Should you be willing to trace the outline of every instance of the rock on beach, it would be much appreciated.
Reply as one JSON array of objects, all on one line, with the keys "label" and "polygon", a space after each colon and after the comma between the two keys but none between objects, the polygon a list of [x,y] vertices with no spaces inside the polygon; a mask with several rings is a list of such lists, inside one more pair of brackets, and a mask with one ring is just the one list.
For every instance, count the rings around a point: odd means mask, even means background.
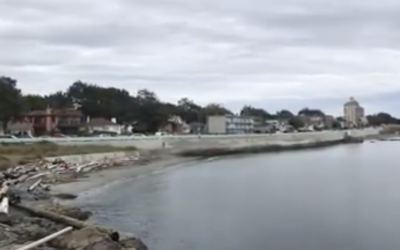
[{"label": "rock on beach", "polygon": [[[90,171],[97,171],[106,168],[127,165],[131,165],[135,162],[148,162],[149,159],[138,158],[136,153],[134,157],[127,157],[119,159],[105,159],[94,162],[83,163],[79,165],[61,161],[55,162],[51,162],[41,161],[34,164],[17,166],[0,173],[0,181],[1,187],[7,186],[8,188],[1,189],[9,199],[11,203],[19,204],[42,211],[47,211],[57,215],[75,219],[81,221],[85,221],[93,214],[89,211],[84,211],[80,208],[63,205],[57,203],[55,198],[73,199],[77,196],[66,194],[53,195],[50,191],[52,185],[64,182],[69,182],[74,181]],[[14,250],[31,242],[36,241],[42,238],[59,231],[69,226],[42,216],[34,215],[28,211],[12,206],[8,214],[0,213],[0,250]],[[77,229],[58,237],[37,249],[44,250],[130,250],[146,250],[147,248],[141,240],[133,237],[125,239],[119,239],[118,234],[110,234],[110,231],[100,227],[87,224],[85,227]]]}]

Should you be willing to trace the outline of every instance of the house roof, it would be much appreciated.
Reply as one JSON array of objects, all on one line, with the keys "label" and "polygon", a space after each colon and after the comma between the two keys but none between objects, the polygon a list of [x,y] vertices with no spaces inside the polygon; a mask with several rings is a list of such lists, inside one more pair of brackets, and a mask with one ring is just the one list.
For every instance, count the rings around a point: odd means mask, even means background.
[{"label": "house roof", "polygon": [[185,123],[180,116],[172,115],[174,116],[170,116],[167,122],[177,124],[181,124]]},{"label": "house roof", "polygon": [[88,121],[86,125],[89,126],[110,126],[112,125],[119,126],[119,124],[114,123],[111,121],[104,118],[100,118],[102,117],[98,118],[93,118],[89,120],[91,121]]}]

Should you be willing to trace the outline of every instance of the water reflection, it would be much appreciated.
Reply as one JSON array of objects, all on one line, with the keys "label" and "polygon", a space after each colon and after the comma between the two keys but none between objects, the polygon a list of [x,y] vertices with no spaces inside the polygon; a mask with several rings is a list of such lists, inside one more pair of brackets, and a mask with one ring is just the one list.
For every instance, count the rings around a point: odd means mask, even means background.
[{"label": "water reflection", "polygon": [[124,231],[130,231],[142,238],[153,250],[202,250],[206,249],[221,250],[240,250],[245,249],[264,250],[354,250],[395,250],[400,244],[400,194],[400,168],[396,162],[396,156],[400,144],[392,142],[343,146],[321,150],[262,155],[209,162],[159,173],[146,175],[122,183],[95,195],[80,201],[83,205],[96,211],[94,219]]}]

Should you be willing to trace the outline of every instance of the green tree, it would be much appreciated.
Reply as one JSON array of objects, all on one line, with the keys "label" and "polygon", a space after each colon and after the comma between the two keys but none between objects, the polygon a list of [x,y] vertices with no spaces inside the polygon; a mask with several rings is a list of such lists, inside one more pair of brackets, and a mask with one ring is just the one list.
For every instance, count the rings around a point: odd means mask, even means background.
[{"label": "green tree", "polygon": [[268,119],[272,118],[272,115],[268,113],[268,112],[263,109],[259,108],[255,108],[249,105],[246,105],[241,109],[240,114],[242,115],[254,117],[260,118],[265,120]]},{"label": "green tree", "polygon": [[63,104],[78,104],[83,113],[87,116],[94,117],[103,117],[108,119],[115,118],[120,122],[127,122],[127,118],[133,119],[134,104],[137,108],[138,104],[134,102],[134,98],[125,90],[114,88],[104,88],[96,85],[84,83],[79,81],[71,85],[68,89],[65,95],[65,99],[61,99],[64,95],[61,94],[59,100],[63,100]]},{"label": "green tree", "polygon": [[146,132],[154,133],[154,132],[158,131],[160,127],[164,126],[167,122],[173,111],[166,105],[160,101],[155,93],[146,89],[142,89],[137,92],[137,96],[136,96],[138,108],[137,113],[138,114],[137,119],[140,126],[144,128]]},{"label": "green tree", "polygon": [[20,116],[23,108],[22,98],[20,89],[17,88],[17,81],[9,77],[2,76],[4,77],[0,77],[0,121],[2,122],[3,130],[6,130],[8,124],[12,119]]},{"label": "green tree", "polygon": [[223,105],[215,103],[211,103],[207,105],[202,109],[202,112],[206,118],[206,116],[225,115],[232,114],[232,112],[223,106]]},{"label": "green tree", "polygon": [[71,98],[67,95],[67,93],[60,91],[57,92],[52,94],[51,94],[45,97],[46,103],[51,107],[56,109],[71,108],[73,107],[73,102]]},{"label": "green tree", "polygon": [[341,129],[342,127],[341,126],[341,122],[337,120],[334,120],[332,123],[332,129]]},{"label": "green tree", "polygon": [[281,119],[286,120],[293,118],[294,116],[292,112],[288,110],[280,110],[282,111],[278,111],[276,114],[277,119]]},{"label": "green tree", "polygon": [[23,112],[27,112],[35,110],[41,110],[45,109],[48,104],[46,98],[43,96],[37,95],[33,95],[29,94],[27,95],[23,95],[21,98]]},{"label": "green tree", "polygon": [[178,101],[178,105],[174,108],[175,110],[175,114],[181,117],[181,118],[189,123],[194,122],[201,122],[205,120],[204,116],[202,116],[202,107],[196,104],[191,100],[187,98],[183,98]]},{"label": "green tree", "polygon": [[369,124],[373,126],[379,126],[383,124],[400,124],[400,120],[387,113],[383,112],[381,112],[373,115],[369,115],[366,117],[368,121]]},{"label": "green tree", "polygon": [[154,103],[159,103],[159,100],[156,94],[153,92],[146,89],[139,89],[137,93],[137,97],[139,101],[140,102],[145,104]]},{"label": "green tree", "polygon": [[295,116],[294,116],[290,118],[289,117],[288,124],[290,125],[294,128],[296,129],[303,128],[305,124],[304,123],[299,117]]},{"label": "green tree", "polygon": [[302,108],[304,109],[301,109],[298,113],[298,115],[313,116],[318,116],[323,117],[325,116],[324,112],[320,111],[322,110],[316,109]]}]

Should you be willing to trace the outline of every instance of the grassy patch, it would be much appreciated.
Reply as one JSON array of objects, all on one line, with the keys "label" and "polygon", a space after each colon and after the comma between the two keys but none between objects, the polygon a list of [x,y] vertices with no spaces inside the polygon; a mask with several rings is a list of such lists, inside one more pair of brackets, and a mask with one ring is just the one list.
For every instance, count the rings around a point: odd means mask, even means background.
[{"label": "grassy patch", "polygon": [[33,160],[38,159],[45,157],[49,157],[67,155],[83,154],[102,153],[106,152],[129,151],[134,151],[137,149],[134,147],[114,147],[106,145],[60,145],[50,142],[43,141],[43,142],[34,143],[28,144],[4,144],[6,143],[0,144],[0,170],[19,164],[25,164]]}]

